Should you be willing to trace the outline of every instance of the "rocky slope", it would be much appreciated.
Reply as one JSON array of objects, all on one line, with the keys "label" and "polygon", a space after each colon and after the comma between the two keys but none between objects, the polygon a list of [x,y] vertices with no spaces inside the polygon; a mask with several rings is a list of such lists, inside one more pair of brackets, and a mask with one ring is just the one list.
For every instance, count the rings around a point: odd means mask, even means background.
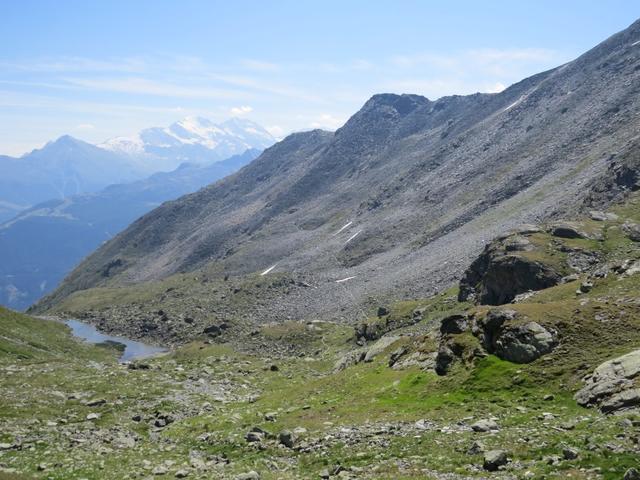
[{"label": "rocky slope", "polygon": [[[269,323],[244,332],[231,322],[162,357],[118,365],[114,349],[74,342],[63,325],[0,310],[0,475],[9,478],[214,478],[240,480],[313,479],[428,479],[432,480],[529,479],[632,480],[638,476],[640,452],[640,303],[637,293],[640,288],[640,196],[636,192],[608,212],[594,211],[587,217],[515,229],[496,238],[466,270],[461,286],[431,297],[379,305],[363,323],[354,326],[324,321]],[[529,291],[514,291],[513,303],[467,293],[489,291],[505,282],[503,276]],[[525,283],[533,264],[537,271],[554,271],[560,276],[555,285]]]},{"label": "rocky slope", "polygon": [[[146,215],[83,262],[52,295],[37,306],[39,312],[60,304],[74,292],[99,287],[152,286],[184,271],[213,280],[211,286],[224,278],[251,284],[253,276],[265,270],[291,279],[291,286],[237,308],[237,301],[225,313],[264,321],[291,318],[357,318],[360,307],[390,298],[422,297],[457,279],[489,239],[513,226],[579,210],[584,203],[607,203],[626,190],[636,188],[637,176],[640,73],[640,22],[635,23],[570,63],[521,81],[500,93],[448,97],[435,101],[414,95],[375,95],[336,133],[316,131],[295,134],[278,143],[237,174],[202,191],[167,204]],[[228,299],[205,287],[195,303],[217,296],[224,304]],[[92,309],[91,290],[80,293],[85,309]]]}]

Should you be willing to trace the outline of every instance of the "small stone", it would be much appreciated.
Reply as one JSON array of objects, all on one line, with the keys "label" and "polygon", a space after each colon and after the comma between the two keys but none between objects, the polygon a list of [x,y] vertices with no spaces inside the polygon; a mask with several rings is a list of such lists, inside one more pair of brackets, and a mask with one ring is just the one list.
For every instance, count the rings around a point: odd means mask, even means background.
[{"label": "small stone", "polygon": [[86,416],[86,420],[93,421],[93,420],[97,420],[102,416],[98,413],[90,413]]},{"label": "small stone", "polygon": [[508,461],[507,453],[502,450],[492,450],[485,453],[484,459],[483,468],[488,471],[496,471],[502,466],[507,465]]},{"label": "small stone", "polygon": [[102,398],[96,398],[94,399],[88,400],[85,404],[86,406],[93,407],[102,405],[106,404],[106,400]]},{"label": "small stone", "polygon": [[265,421],[274,422],[276,421],[277,417],[277,413],[275,412],[269,412],[264,415],[264,417]]},{"label": "small stone", "polygon": [[188,477],[189,473],[187,470],[181,469],[177,471],[176,470],[175,477],[178,478],[184,478]]},{"label": "small stone", "polygon": [[485,447],[483,443],[479,441],[474,441],[469,448],[467,452],[468,455],[478,455],[484,452],[485,451]]},{"label": "small stone", "polygon": [[585,281],[583,282],[582,282],[579,288],[582,293],[587,293],[591,291],[593,287],[593,283],[591,282]]},{"label": "small stone", "polygon": [[165,475],[168,471],[166,467],[161,465],[156,467],[152,470],[152,474],[160,476],[161,475]]},{"label": "small stone", "polygon": [[544,402],[545,401],[551,401],[555,399],[554,395],[550,394],[548,394],[543,397]]},{"label": "small stone", "polygon": [[236,475],[236,480],[260,480],[260,476],[257,472],[253,471],[249,471],[249,472],[241,474],[237,476]]},{"label": "small stone", "polygon": [[262,434],[258,432],[255,432],[251,431],[253,432],[248,432],[245,436],[246,441],[250,443],[262,442],[263,438],[263,434]]},{"label": "small stone", "polygon": [[329,469],[323,469],[320,473],[319,475],[321,479],[326,480],[330,478],[330,474],[328,470]]}]

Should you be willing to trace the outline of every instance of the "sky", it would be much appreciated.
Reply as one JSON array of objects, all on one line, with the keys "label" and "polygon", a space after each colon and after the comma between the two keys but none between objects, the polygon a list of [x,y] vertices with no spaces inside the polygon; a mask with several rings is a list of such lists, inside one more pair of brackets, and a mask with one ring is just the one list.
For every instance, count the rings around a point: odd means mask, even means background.
[{"label": "sky", "polygon": [[375,93],[418,93],[434,100],[444,95],[497,92],[525,77],[570,61],[640,17],[640,1],[607,0],[429,1],[325,0],[321,1],[109,0],[88,2],[84,0],[0,0],[0,154],[20,155],[66,133],[94,144],[153,126],[164,126],[192,114],[219,121],[238,115],[258,122],[279,138],[293,131],[315,128],[337,129]]}]

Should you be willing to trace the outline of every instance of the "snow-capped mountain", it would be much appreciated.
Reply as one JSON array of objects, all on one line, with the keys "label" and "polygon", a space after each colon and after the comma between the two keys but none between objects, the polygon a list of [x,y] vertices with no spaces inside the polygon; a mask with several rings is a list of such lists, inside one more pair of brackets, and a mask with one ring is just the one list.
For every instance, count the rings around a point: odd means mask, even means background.
[{"label": "snow-capped mountain", "polygon": [[277,141],[269,132],[256,123],[245,119],[233,118],[217,125],[204,117],[187,117],[167,127],[155,127],[146,129],[131,137],[117,137],[102,143],[99,147],[135,158],[136,160],[151,163],[160,170],[176,168],[180,163],[212,163],[242,153],[248,149],[265,149]]}]

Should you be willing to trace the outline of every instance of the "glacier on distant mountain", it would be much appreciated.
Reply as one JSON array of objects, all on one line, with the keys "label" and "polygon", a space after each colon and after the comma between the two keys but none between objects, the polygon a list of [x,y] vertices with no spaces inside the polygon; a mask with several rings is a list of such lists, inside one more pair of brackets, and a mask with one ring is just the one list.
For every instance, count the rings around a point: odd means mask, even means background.
[{"label": "glacier on distant mountain", "polygon": [[233,155],[240,154],[248,149],[264,149],[275,143],[276,139],[260,125],[247,119],[233,118],[219,124],[202,117],[189,116],[167,127],[155,127],[146,129],[130,137],[117,137],[100,144],[99,147],[121,154],[133,157],[140,162],[153,164],[159,170],[173,169],[183,162],[207,164],[219,161]]}]

